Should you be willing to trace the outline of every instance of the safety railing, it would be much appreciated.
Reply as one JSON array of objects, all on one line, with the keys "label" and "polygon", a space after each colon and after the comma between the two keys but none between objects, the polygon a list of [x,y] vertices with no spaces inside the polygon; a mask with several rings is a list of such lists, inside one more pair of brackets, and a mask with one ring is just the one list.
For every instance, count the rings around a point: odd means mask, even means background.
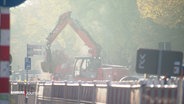
[{"label": "safety railing", "polygon": [[139,90],[139,86],[133,85],[128,85],[127,81],[124,85],[121,81],[121,83],[115,83],[103,81],[100,82],[57,82],[51,83],[53,82],[47,83],[40,83],[39,87],[45,92],[43,92],[38,95],[36,96],[38,97],[37,104],[43,104],[47,102],[51,102],[55,104],[64,103],[69,102],[77,104],[83,103],[88,104],[130,104],[134,102],[137,102],[135,98],[135,91],[138,95]]}]

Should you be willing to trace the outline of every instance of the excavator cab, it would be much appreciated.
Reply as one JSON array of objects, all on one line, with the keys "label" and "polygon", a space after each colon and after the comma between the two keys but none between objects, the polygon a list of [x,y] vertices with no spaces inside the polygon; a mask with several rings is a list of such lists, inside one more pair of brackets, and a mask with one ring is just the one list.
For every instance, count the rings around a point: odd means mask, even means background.
[{"label": "excavator cab", "polygon": [[98,69],[101,65],[101,60],[96,58],[90,57],[75,57],[74,70],[74,77],[78,77],[86,79],[85,78],[89,79],[87,78],[91,79],[95,79],[97,76]]}]

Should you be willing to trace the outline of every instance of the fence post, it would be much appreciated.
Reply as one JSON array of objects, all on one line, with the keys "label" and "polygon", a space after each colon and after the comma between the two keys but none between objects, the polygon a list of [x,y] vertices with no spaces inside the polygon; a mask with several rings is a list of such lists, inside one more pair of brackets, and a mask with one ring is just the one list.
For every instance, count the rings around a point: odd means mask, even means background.
[{"label": "fence post", "polygon": [[42,99],[42,104],[45,104],[44,96],[44,92],[45,84],[47,82],[43,82],[43,86]]},{"label": "fence post", "polygon": [[64,81],[64,88],[63,92],[64,90],[63,94],[64,92],[63,98],[66,99],[67,97],[67,81]]},{"label": "fence post", "polygon": [[53,87],[54,89],[53,85],[54,87],[54,82],[52,80],[52,84],[50,90],[51,88],[50,97],[50,104],[52,104],[53,98]]},{"label": "fence post", "polygon": [[80,93],[81,85],[81,81],[79,81],[78,84],[79,84],[78,89],[78,99],[77,104],[80,104]]},{"label": "fence post", "polygon": [[92,104],[95,104],[96,102],[96,82],[93,82],[94,85],[93,90],[92,100]]},{"label": "fence post", "polygon": [[28,81],[26,81],[26,85],[24,82],[25,90],[24,88],[25,100],[25,104],[28,104]]},{"label": "fence post", "polygon": [[143,82],[140,86],[139,95],[140,99],[139,100],[139,104],[143,104],[142,100],[143,96],[142,98],[143,94],[143,89],[145,88],[146,84],[144,83]]},{"label": "fence post", "polygon": [[181,79],[184,77],[182,77],[180,78],[179,78],[177,90],[177,104],[182,104],[183,94],[183,80]]},{"label": "fence post", "polygon": [[38,96],[40,95],[38,95],[39,91],[38,93],[39,89],[39,82],[36,82],[36,86],[35,97],[35,104],[37,104],[38,100]]},{"label": "fence post", "polygon": [[110,81],[108,81],[106,82],[107,86],[107,90],[106,99],[106,104],[110,104],[109,99],[110,92],[110,88],[111,86]]}]

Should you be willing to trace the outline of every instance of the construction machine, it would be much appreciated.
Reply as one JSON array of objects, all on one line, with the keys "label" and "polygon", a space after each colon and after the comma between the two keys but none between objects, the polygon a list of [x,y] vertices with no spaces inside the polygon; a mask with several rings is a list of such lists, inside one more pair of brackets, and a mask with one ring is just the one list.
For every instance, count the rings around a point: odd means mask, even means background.
[{"label": "construction machine", "polygon": [[46,39],[47,39],[46,56],[45,61],[41,64],[43,72],[44,71],[49,71],[53,73],[57,73],[59,72],[50,71],[55,69],[52,69],[51,65],[53,58],[52,60],[52,55],[50,47],[51,47],[53,42],[57,37],[62,30],[67,26],[65,25],[70,25],[80,38],[89,48],[88,52],[92,55],[88,57],[75,57],[74,65],[73,66],[72,70],[68,69],[71,73],[68,73],[67,70],[61,72],[61,74],[67,76],[71,75],[73,80],[85,80],[83,81],[92,80],[110,80],[117,81],[121,79],[123,77],[129,75],[129,71],[127,67],[126,66],[114,65],[102,64],[100,55],[101,51],[101,49],[100,45],[96,43],[85,29],[75,20],[71,17],[71,12],[66,12],[60,16],[57,24],[53,30]]}]

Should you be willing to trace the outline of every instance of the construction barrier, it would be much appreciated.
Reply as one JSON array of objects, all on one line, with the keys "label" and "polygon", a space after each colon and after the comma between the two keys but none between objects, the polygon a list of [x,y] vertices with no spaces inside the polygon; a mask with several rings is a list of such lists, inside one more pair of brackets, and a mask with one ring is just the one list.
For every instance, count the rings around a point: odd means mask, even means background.
[{"label": "construction barrier", "polygon": [[[36,98],[36,93],[35,95],[37,83],[35,82],[23,83],[25,82],[12,82],[11,85],[11,93],[10,100],[10,104],[25,104],[25,98],[27,93],[28,100],[28,104],[35,104]],[[25,91],[26,87],[27,89],[25,93]]]},{"label": "construction barrier", "polygon": [[135,90],[139,90],[138,87],[122,86],[112,86],[105,82],[101,83],[91,82],[84,83],[80,82],[60,82],[60,84],[56,83],[48,83],[37,85],[40,87],[38,91],[43,91],[42,93],[38,92],[37,98],[37,104],[44,104],[47,102],[54,102],[55,104],[61,102],[65,103],[67,102],[91,104],[123,104],[121,103],[130,104],[134,102],[132,101],[136,102],[135,95]]},{"label": "construction barrier", "polygon": [[[11,85],[11,91],[23,91],[27,88],[27,91],[30,92],[35,92],[36,90],[37,83],[35,82],[27,82],[29,83],[21,82],[12,82]],[[26,87],[26,86],[27,86],[28,87]]]},{"label": "construction barrier", "polygon": [[[177,85],[144,85],[128,83],[110,82],[66,82],[62,81],[64,82],[46,82],[30,83],[26,85],[29,86],[27,90],[31,93],[32,91],[32,95],[27,93],[28,97],[28,104],[82,104],[178,104],[177,100],[178,92]],[[24,104],[25,99],[24,90],[26,83],[11,83],[11,104]]]}]

